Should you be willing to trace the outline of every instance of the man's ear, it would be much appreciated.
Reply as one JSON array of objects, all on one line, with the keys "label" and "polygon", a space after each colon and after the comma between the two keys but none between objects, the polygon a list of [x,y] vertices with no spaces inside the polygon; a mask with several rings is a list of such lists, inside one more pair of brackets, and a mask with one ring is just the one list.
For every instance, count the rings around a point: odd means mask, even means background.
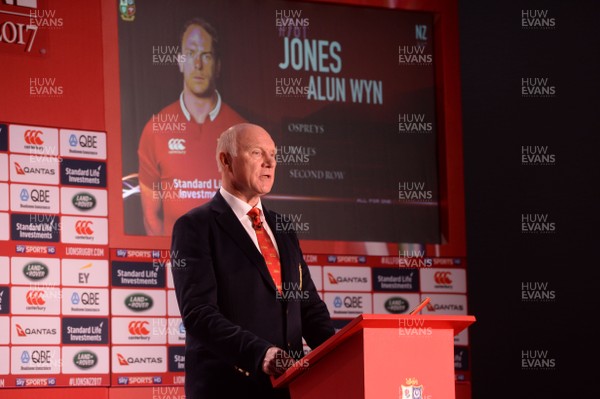
[{"label": "man's ear", "polygon": [[229,153],[221,152],[219,155],[219,159],[223,170],[231,170],[232,164],[232,158],[230,154]]}]

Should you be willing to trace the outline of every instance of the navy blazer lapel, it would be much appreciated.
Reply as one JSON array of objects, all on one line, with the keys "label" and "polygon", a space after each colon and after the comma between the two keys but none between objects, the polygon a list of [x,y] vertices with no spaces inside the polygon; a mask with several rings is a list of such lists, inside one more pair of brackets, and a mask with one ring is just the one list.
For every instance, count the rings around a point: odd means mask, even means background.
[{"label": "navy blazer lapel", "polygon": [[263,278],[275,292],[276,288],[265,262],[264,258],[244,228],[231,208],[218,191],[213,198],[211,205],[213,210],[219,214],[216,218],[217,222],[222,228],[240,248],[257,268],[261,274]]}]

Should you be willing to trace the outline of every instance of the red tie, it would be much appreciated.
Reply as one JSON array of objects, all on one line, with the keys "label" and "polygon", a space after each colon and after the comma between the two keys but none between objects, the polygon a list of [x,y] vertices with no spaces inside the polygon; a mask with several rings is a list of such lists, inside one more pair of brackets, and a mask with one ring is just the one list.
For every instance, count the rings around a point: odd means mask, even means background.
[{"label": "red tie", "polygon": [[269,271],[278,291],[282,290],[281,281],[281,267],[279,257],[272,241],[270,237],[263,228],[260,218],[260,214],[261,212],[259,208],[253,207],[247,214],[250,216],[254,230],[255,230],[259,246],[266,263]]}]

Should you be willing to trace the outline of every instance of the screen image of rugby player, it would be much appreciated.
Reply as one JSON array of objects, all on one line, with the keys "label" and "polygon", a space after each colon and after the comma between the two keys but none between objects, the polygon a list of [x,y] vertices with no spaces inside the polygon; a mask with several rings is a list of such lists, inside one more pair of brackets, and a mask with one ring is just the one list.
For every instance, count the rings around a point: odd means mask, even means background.
[{"label": "screen image of rugby player", "polygon": [[[264,199],[282,215],[278,228],[296,230],[300,239],[434,244],[441,243],[439,173],[435,86],[433,17],[431,13],[270,0],[262,2],[205,1],[201,7],[191,1],[179,2],[166,10],[164,3],[143,4],[144,18],[119,22],[124,230],[126,235],[170,235],[170,226],[175,217],[211,199],[220,183],[214,155],[216,137],[224,125],[240,119],[259,124],[268,129],[277,145],[277,179],[272,193]],[[206,100],[213,114],[198,113],[186,96],[186,69],[191,61],[210,81],[207,88],[197,88],[196,99]],[[200,18],[210,25],[199,29],[204,48],[190,50],[184,29],[190,18]],[[143,223],[149,212],[143,203],[144,188],[154,207],[151,211],[163,225],[154,231]]]}]

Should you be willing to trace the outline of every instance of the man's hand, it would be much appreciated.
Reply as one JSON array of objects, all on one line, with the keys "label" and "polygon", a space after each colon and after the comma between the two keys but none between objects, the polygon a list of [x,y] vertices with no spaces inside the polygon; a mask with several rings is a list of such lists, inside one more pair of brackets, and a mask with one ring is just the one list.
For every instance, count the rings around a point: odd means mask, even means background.
[{"label": "man's hand", "polygon": [[270,347],[267,351],[264,358],[262,368],[264,372],[268,375],[272,375],[277,377],[284,373],[289,367],[296,362],[288,353],[277,347]]}]

